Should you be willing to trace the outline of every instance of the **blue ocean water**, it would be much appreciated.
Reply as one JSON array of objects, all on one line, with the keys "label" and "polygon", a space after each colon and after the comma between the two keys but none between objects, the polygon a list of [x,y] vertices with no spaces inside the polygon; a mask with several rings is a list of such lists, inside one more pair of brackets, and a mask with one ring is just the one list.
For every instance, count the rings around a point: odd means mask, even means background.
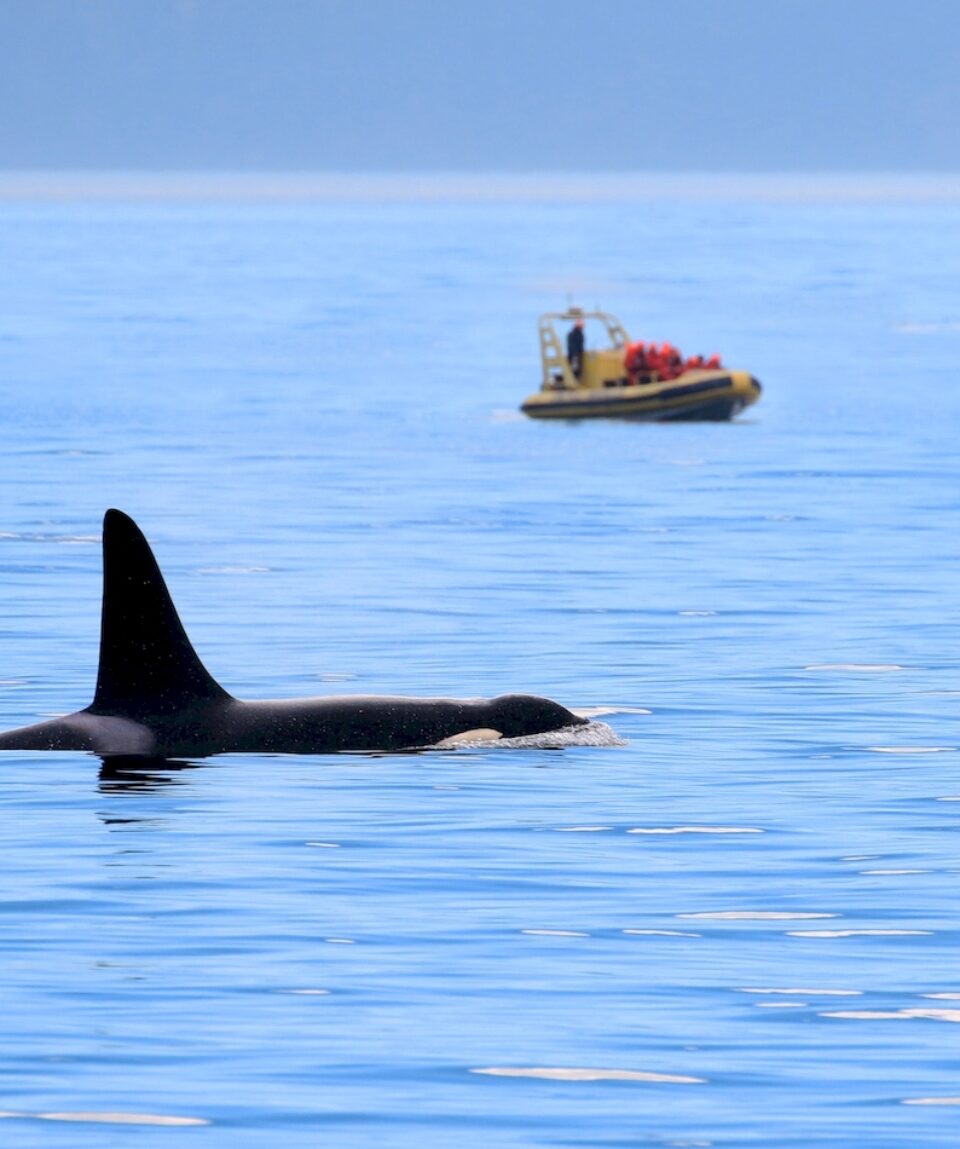
[{"label": "blue ocean water", "polygon": [[[521,690],[600,710],[626,746],[469,749],[387,756],[228,756],[152,773],[109,774],[85,754],[3,754],[0,848],[0,1136],[13,1149],[440,1146],[948,1147],[960,1137],[957,831],[960,814],[960,460],[960,198],[889,194],[864,183],[863,194],[777,198],[764,189],[681,195],[326,196],[0,198],[0,344],[6,444],[0,456],[0,728],[79,708],[93,696],[99,621],[101,513],[110,505],[132,513],[152,541],[190,635],[212,673],[241,698],[376,692],[470,696]],[[732,425],[537,424],[516,411],[538,382],[536,317],[569,299],[614,310],[633,334],[723,355],[764,382],[763,401]]]}]

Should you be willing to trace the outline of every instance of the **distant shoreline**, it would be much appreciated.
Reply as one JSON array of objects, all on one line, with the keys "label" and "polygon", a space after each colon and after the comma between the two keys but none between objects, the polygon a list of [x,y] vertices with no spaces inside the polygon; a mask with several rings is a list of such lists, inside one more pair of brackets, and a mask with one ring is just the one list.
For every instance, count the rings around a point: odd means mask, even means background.
[{"label": "distant shoreline", "polygon": [[453,172],[385,173],[178,171],[36,171],[0,171],[0,202],[39,202],[292,203],[621,203],[654,201],[804,203],[878,203],[931,204],[960,202],[960,173],[643,173],[461,173]]}]

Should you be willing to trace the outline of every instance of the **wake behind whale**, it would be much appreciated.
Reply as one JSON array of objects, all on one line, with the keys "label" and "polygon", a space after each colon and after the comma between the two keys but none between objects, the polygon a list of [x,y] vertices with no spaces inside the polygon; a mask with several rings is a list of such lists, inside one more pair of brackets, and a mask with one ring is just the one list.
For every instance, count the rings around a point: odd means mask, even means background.
[{"label": "wake behind whale", "polygon": [[134,521],[118,510],[106,511],[103,534],[104,576],[99,667],[93,703],[72,714],[0,734],[0,750],[85,750],[104,757],[153,758],[194,758],[229,752],[312,753],[404,750],[488,740],[505,744],[593,725],[558,703],[532,695],[509,694],[490,699],[468,699],[356,696],[246,702],[232,696],[207,672],[188,639],[149,545]]},{"label": "wake behind whale", "polygon": [[448,739],[429,749],[562,749],[585,746],[594,747],[621,747],[629,744],[606,723],[590,720],[555,730],[512,737],[485,737],[482,730],[473,731]]}]

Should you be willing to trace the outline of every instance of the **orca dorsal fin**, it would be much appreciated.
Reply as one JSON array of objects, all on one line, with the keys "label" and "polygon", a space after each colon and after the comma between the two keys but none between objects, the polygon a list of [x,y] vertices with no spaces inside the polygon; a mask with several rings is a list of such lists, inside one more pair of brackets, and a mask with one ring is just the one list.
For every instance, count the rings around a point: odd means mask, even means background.
[{"label": "orca dorsal fin", "polygon": [[202,665],[186,634],[149,544],[133,520],[119,510],[111,509],[105,513],[103,528],[103,590],[99,668],[94,701],[88,709],[95,713],[133,717],[176,713],[198,703],[231,698]]}]

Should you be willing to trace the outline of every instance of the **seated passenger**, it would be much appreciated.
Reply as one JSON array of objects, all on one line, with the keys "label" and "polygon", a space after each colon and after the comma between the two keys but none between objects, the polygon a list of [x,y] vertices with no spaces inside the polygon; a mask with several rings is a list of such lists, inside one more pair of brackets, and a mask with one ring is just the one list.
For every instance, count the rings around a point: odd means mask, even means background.
[{"label": "seated passenger", "polygon": [[644,342],[641,340],[627,345],[625,354],[624,363],[628,385],[635,385],[640,382],[646,382],[647,364],[647,359]]},{"label": "seated passenger", "polygon": [[655,343],[650,343],[647,348],[645,357],[647,365],[648,372],[659,375],[663,367],[660,351]]},{"label": "seated passenger", "polygon": [[668,342],[664,342],[660,347],[661,368],[660,373],[662,378],[666,380],[672,380],[679,374],[682,367],[682,359],[677,348]]},{"label": "seated passenger", "polygon": [[705,366],[709,369],[720,369],[722,366],[720,355],[715,353],[708,359]]},{"label": "seated passenger", "polygon": [[671,373],[671,377],[675,378],[682,373],[683,367],[683,358],[678,348],[671,346],[669,361],[669,368]]}]

